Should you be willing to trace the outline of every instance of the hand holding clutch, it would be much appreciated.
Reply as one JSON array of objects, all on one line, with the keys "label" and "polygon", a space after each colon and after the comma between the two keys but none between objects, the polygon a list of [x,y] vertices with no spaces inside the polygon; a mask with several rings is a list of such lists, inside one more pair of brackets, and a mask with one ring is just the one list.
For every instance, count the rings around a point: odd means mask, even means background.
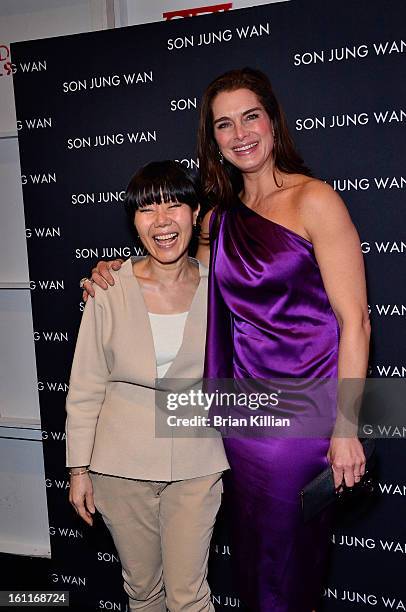
[{"label": "hand holding clutch", "polygon": [[303,489],[300,493],[304,520],[306,522],[310,520],[320,512],[339,499],[344,499],[349,496],[356,497],[360,495],[364,496],[373,492],[374,488],[374,482],[371,476],[371,472],[375,463],[375,441],[369,437],[361,440],[365,455],[366,461],[366,466],[365,473],[359,482],[352,487],[347,487],[344,483],[337,489],[335,488],[333,472],[331,466],[326,469],[307,485]]}]

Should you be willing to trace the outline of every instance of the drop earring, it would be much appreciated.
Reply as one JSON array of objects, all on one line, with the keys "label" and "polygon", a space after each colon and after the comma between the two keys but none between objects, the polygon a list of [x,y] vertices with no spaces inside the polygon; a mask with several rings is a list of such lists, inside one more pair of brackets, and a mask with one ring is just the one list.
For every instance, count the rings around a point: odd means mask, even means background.
[{"label": "drop earring", "polygon": [[221,165],[225,164],[224,163],[224,157],[220,150],[219,149],[218,156]]}]

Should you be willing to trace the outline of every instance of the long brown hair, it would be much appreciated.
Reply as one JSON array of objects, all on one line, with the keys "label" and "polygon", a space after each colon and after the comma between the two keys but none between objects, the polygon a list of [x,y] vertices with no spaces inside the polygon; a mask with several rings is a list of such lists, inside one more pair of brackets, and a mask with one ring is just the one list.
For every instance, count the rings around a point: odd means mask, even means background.
[{"label": "long brown hair", "polygon": [[275,138],[274,147],[274,164],[276,169],[286,173],[299,173],[309,176],[313,176],[311,172],[304,164],[303,160],[297,152],[288,128],[286,117],[274,93],[270,82],[267,76],[259,70],[247,67],[229,71],[218,77],[208,85],[205,91],[201,102],[198,135],[198,153],[202,185],[204,192],[211,204],[221,211],[231,207],[235,201],[235,197],[241,190],[243,186],[242,173],[225,159],[221,163],[218,146],[214,137],[212,105],[214,98],[221,92],[228,92],[243,88],[248,89],[257,95],[258,99],[266,111],[273,124]]}]

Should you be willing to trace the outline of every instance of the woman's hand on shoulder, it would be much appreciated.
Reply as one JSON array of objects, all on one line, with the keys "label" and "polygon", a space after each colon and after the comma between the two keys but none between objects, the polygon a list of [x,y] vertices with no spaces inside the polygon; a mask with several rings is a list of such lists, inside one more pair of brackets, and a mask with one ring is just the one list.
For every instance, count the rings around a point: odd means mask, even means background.
[{"label": "woman's hand on shoulder", "polygon": [[213,210],[209,210],[203,218],[201,223],[200,232],[196,257],[201,263],[207,267],[209,266],[210,254],[210,246],[209,235],[210,221]]},{"label": "woman's hand on shoulder", "polygon": [[89,475],[87,472],[79,475],[70,475],[70,481],[69,500],[76,512],[88,525],[93,526],[93,515],[96,509],[94,504],[93,489],[92,483]]},{"label": "woman's hand on shoulder", "polygon": [[106,291],[109,285],[114,286],[114,279],[110,272],[111,269],[116,271],[120,269],[123,263],[123,259],[117,259],[112,261],[99,261],[92,271],[91,279],[87,279],[83,284],[83,301],[86,302],[89,296],[94,297],[95,293],[93,286],[94,283]]}]

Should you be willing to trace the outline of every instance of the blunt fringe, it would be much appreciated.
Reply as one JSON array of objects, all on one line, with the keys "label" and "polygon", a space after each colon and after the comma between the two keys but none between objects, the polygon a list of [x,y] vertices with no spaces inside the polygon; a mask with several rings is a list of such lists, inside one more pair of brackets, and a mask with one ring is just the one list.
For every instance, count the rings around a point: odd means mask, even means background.
[{"label": "blunt fringe", "polygon": [[177,201],[188,205],[195,211],[202,199],[200,184],[197,178],[181,164],[172,160],[150,162],[139,169],[132,177],[127,187],[124,202],[124,206],[130,222],[133,226],[136,210],[154,203]]}]

